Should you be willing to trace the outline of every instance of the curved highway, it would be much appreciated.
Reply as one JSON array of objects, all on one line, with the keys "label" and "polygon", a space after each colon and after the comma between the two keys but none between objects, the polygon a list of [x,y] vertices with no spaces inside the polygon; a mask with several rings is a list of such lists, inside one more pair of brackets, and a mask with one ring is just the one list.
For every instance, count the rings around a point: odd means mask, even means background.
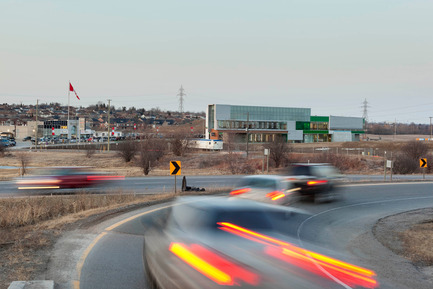
[{"label": "curved highway", "polygon": [[[300,202],[294,205],[310,212],[312,216],[299,225],[297,232],[299,244],[311,249],[318,250],[349,262],[375,270],[382,288],[432,288],[432,283],[406,260],[394,254],[376,240],[372,234],[372,228],[378,219],[401,212],[422,208],[433,207],[433,183],[401,183],[400,184],[348,185],[341,188],[344,199],[333,203],[317,204]],[[136,211],[66,235],[57,243],[46,278],[54,280],[59,288],[70,288],[71,283],[76,289],[101,288],[146,288],[142,256],[143,237],[147,226],[156,214],[161,213],[166,204],[156,206]],[[352,288],[342,283],[340,288]]]}]

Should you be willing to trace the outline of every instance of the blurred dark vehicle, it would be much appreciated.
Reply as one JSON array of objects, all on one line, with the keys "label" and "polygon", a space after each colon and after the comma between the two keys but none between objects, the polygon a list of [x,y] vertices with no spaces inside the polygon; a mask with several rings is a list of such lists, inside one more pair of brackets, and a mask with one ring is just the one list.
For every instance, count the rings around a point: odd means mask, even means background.
[{"label": "blurred dark vehicle", "polygon": [[294,187],[292,183],[288,181],[286,177],[274,175],[254,175],[248,176],[242,178],[236,188],[231,191],[229,195],[243,198],[252,199],[252,200],[281,205],[284,204],[288,204],[294,201],[294,194],[299,188]]},{"label": "blurred dark vehicle", "polygon": [[312,163],[310,164],[300,163],[298,164],[294,164],[289,168],[288,179],[291,180],[294,186],[299,188],[298,192],[301,196],[309,198],[316,202],[331,201],[335,200],[341,197],[337,189],[338,185],[342,180],[343,176],[337,168],[329,164],[323,163]]},{"label": "blurred dark vehicle", "polygon": [[31,136],[27,136],[23,138],[22,141],[27,141],[31,140],[32,137]]},{"label": "blurred dark vehicle", "polygon": [[37,172],[35,175],[28,176],[15,180],[19,190],[20,189],[54,189],[77,188],[83,188],[100,185],[110,181],[124,180],[124,176],[116,176],[105,173],[93,172],[87,167],[52,167],[50,168],[32,169]]},{"label": "blurred dark vehicle", "polygon": [[239,288],[303,288],[307,289],[324,288],[341,288],[341,284],[337,284],[335,280],[345,284],[347,288],[377,288],[378,284],[372,271],[310,251],[294,245],[298,226],[310,216],[303,211],[281,206],[277,206],[236,198],[212,197],[196,197],[178,198],[174,203],[155,223],[146,230],[143,254],[144,266],[149,288],[167,289],[172,288],[205,288],[209,289],[234,287]]}]

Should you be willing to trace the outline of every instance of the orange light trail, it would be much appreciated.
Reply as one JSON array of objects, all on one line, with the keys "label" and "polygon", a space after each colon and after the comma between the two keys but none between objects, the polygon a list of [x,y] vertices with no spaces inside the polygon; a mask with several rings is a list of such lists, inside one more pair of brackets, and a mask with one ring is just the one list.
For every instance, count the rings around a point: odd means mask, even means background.
[{"label": "orange light trail", "polygon": [[191,244],[189,247],[180,243],[171,243],[169,250],[186,263],[213,281],[220,285],[240,285],[240,280],[251,285],[257,285],[259,282],[259,277],[255,274],[233,263],[219,255],[197,244]]},{"label": "orange light trail", "polygon": [[369,288],[374,288],[378,287],[378,282],[372,278],[376,275],[373,271],[344,262],[304,249],[298,247],[291,244],[244,228],[227,222],[219,222],[220,229],[233,234],[267,245],[265,252],[270,255],[286,262],[290,263],[321,276],[329,277],[319,270],[318,266],[325,268],[338,278],[353,285],[362,286]]},{"label": "orange light trail", "polygon": [[249,192],[252,189],[248,188],[244,188],[242,189],[234,190],[230,192],[230,195],[237,195]]}]

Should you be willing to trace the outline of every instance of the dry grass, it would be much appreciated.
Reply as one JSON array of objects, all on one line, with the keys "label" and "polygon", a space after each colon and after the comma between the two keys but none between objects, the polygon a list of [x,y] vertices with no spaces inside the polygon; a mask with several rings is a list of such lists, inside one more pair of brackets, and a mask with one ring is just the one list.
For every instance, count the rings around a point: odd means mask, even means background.
[{"label": "dry grass", "polygon": [[[32,280],[44,272],[49,259],[51,249],[58,237],[66,230],[75,228],[80,223],[90,224],[100,222],[102,219],[112,217],[113,214],[117,214],[171,199],[175,195],[171,194],[143,195],[124,194],[112,195],[92,195],[88,194],[64,196],[49,196],[18,198],[0,199],[0,289],[7,288],[13,280]],[[188,194],[213,194],[222,192],[218,190],[209,190],[205,192],[188,192]]]},{"label": "dry grass", "polygon": [[401,236],[404,246],[405,256],[411,260],[415,265],[422,266],[432,266],[433,264],[433,220],[423,223],[415,225],[401,234]]}]

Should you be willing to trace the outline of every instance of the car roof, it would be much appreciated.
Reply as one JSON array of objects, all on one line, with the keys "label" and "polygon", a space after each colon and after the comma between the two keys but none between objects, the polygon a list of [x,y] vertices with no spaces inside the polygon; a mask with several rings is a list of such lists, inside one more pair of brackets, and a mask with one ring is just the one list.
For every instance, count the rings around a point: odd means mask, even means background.
[{"label": "car roof", "polygon": [[292,166],[332,166],[331,164],[327,163],[296,163],[292,164]]},{"label": "car roof", "polygon": [[185,204],[189,206],[198,208],[202,209],[223,210],[250,209],[261,209],[269,207],[270,205],[265,204],[246,199],[237,198],[233,198],[213,196],[184,196],[178,197],[175,201],[175,203]]},{"label": "car roof", "polygon": [[251,176],[246,176],[242,179],[259,179],[270,180],[268,179],[276,180],[280,180],[285,178],[284,176],[278,175],[249,175]]}]

